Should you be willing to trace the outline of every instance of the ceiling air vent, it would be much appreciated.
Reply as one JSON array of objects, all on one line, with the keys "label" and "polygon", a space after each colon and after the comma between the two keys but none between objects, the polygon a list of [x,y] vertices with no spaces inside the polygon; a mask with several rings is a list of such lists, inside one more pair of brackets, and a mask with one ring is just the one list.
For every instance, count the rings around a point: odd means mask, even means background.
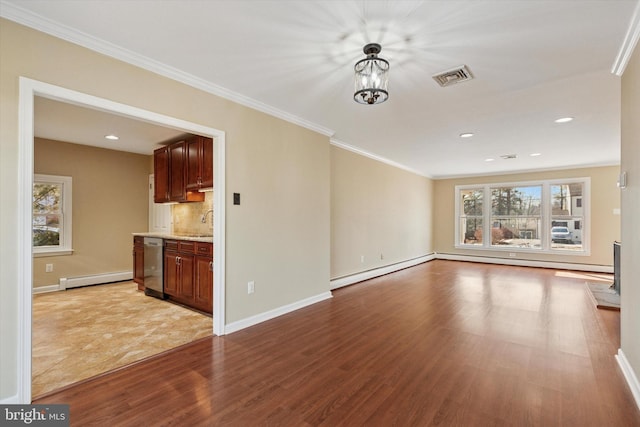
[{"label": "ceiling air vent", "polygon": [[472,74],[466,65],[463,65],[458,67],[442,72],[432,76],[433,78],[440,86],[445,87],[458,83],[474,79]]},{"label": "ceiling air vent", "polygon": [[515,154],[508,154],[504,155],[499,156],[503,159],[516,159],[517,157],[517,155]]}]

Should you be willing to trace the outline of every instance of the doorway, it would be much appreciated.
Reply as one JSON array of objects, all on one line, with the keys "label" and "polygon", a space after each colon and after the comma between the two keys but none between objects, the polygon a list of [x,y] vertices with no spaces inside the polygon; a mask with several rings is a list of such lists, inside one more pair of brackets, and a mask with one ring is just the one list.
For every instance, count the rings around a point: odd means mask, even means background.
[{"label": "doorway", "polygon": [[32,229],[32,200],[34,145],[34,98],[38,96],[118,115],[183,131],[208,136],[214,139],[214,178],[216,185],[213,202],[216,213],[214,217],[214,281],[214,305],[213,334],[224,335],[225,303],[224,257],[225,251],[225,135],[223,131],[170,117],[41,82],[20,77],[20,89],[19,162],[20,166],[19,187],[20,195],[18,209],[19,229],[18,250],[20,262],[18,267],[19,291],[18,317],[19,322],[18,367],[18,397],[20,402],[31,403],[32,327],[32,287],[33,279],[31,239]]}]

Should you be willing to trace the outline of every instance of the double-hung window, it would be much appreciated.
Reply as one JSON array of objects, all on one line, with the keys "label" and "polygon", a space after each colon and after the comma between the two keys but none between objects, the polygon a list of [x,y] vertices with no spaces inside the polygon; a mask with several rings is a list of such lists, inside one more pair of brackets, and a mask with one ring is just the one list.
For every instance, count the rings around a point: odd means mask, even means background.
[{"label": "double-hung window", "polygon": [[554,180],[462,186],[456,186],[456,247],[483,250],[512,250],[539,252],[558,252],[584,255],[588,255],[588,246],[589,178]]},{"label": "double-hung window", "polygon": [[72,177],[34,174],[32,209],[32,238],[33,252],[35,256],[58,255],[72,254],[72,227],[71,223],[72,217],[71,213],[72,199]]}]

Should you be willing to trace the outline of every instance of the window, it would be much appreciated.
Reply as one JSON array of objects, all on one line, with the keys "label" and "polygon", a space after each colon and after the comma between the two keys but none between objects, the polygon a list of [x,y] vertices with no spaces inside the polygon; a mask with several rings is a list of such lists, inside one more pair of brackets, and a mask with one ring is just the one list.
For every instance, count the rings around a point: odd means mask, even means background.
[{"label": "window", "polygon": [[35,256],[58,255],[71,254],[72,233],[71,218],[72,186],[72,177],[34,174],[32,213],[32,238],[33,252]]},{"label": "window", "polygon": [[465,244],[482,245],[483,241],[483,194],[482,189],[469,189],[460,192],[460,202],[462,206],[462,210],[459,216],[460,233],[461,243]]},{"label": "window", "polygon": [[[581,225],[583,222],[583,198],[584,184],[581,182],[573,183],[559,183],[550,185],[551,225],[551,249],[557,249],[578,251],[582,251],[582,234]],[[562,229],[560,233],[557,229]]]},{"label": "window", "polygon": [[589,250],[586,243],[588,235],[588,198],[589,178],[581,178],[563,181],[547,181],[461,186],[456,186],[456,247],[483,250],[513,250],[537,252],[557,252],[586,255]]},{"label": "window", "polygon": [[491,196],[491,246],[540,247],[541,209],[541,196],[542,186],[503,186],[490,188]]}]

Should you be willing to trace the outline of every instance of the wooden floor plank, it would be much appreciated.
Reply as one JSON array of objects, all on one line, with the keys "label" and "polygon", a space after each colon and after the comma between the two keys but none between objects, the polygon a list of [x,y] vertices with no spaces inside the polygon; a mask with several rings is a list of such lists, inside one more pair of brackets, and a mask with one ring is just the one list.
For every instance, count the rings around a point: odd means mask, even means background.
[{"label": "wooden floor plank", "polygon": [[614,358],[620,344],[619,313],[598,310],[590,303],[584,283],[589,275],[544,269],[490,265],[437,260],[335,291],[333,298],[227,336],[205,339],[160,356],[52,394],[33,403],[70,403],[72,425],[178,425],[373,426],[484,425],[553,426],[640,426],[640,414]]}]

